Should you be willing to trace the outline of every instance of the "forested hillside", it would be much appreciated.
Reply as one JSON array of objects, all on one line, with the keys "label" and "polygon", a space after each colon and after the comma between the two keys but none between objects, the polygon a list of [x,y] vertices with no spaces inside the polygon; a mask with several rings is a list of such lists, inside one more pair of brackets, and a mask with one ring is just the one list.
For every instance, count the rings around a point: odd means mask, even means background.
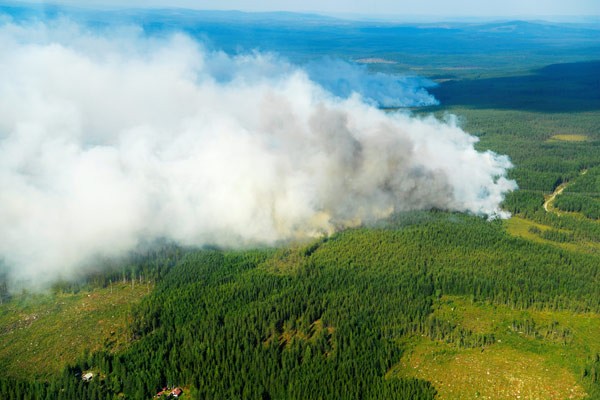
[{"label": "forested hillside", "polygon": [[[455,214],[423,212],[399,215],[384,226],[351,230],[309,244],[290,248],[240,251],[201,250],[187,253],[165,276],[134,311],[131,346],[118,354],[103,351],[86,355],[49,383],[33,383],[3,379],[1,389],[8,398],[149,398],[165,386],[181,386],[193,398],[374,398],[425,399],[435,397],[436,389],[427,381],[386,373],[402,359],[413,338],[425,337],[460,349],[501,347],[493,331],[476,332],[434,316],[435,303],[448,296],[460,296],[472,303],[551,312],[597,313],[600,309],[598,255],[573,253],[507,235],[501,222]],[[561,345],[581,356],[574,370],[592,370],[585,360],[600,352],[600,343],[589,343],[585,350],[567,341]],[[589,394],[598,390],[597,378],[588,379],[589,372],[576,377]],[[81,380],[81,374],[91,370],[98,377],[88,383]],[[568,332],[569,337],[580,333]]]}]

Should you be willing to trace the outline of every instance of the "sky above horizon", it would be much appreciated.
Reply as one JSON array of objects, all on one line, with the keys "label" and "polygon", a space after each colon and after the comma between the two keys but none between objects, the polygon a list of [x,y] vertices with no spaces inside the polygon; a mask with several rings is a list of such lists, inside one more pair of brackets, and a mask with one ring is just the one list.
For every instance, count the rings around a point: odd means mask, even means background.
[{"label": "sky above horizon", "polygon": [[[524,17],[565,16],[600,16],[600,0],[505,0],[501,1],[469,0],[424,0],[418,1],[378,0],[349,2],[345,0],[288,0],[284,1],[270,0],[130,0],[90,0],[84,4],[94,6],[119,7],[177,7],[210,10],[236,10],[252,12],[284,11],[295,12],[310,12],[334,15],[393,16],[473,17],[491,17],[514,16]],[[56,3],[83,6],[82,2],[70,0],[46,1],[35,0],[34,3]]]}]

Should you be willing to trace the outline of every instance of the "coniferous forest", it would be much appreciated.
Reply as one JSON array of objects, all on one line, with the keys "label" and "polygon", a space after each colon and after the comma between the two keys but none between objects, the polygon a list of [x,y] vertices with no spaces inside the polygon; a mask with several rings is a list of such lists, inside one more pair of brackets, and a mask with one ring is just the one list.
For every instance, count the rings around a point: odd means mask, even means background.
[{"label": "coniferous forest", "polygon": [[[482,302],[514,308],[584,313],[600,311],[598,255],[574,253],[509,236],[500,221],[489,222],[480,218],[441,212],[420,212],[399,215],[383,226],[354,229],[301,246],[243,251],[170,249],[168,258],[156,253],[138,265],[140,272],[150,264],[168,269],[150,294],[133,310],[130,347],[116,354],[104,351],[85,354],[48,383],[4,378],[1,386],[4,397],[17,398],[148,398],[165,386],[183,386],[197,398],[435,398],[436,389],[426,380],[385,376],[392,366],[401,360],[408,338],[424,336],[466,348],[485,348],[496,343],[494,336],[478,334],[432,317],[434,302],[445,296],[463,296],[475,303]],[[81,380],[83,371],[94,371],[99,377],[87,383]]]}]

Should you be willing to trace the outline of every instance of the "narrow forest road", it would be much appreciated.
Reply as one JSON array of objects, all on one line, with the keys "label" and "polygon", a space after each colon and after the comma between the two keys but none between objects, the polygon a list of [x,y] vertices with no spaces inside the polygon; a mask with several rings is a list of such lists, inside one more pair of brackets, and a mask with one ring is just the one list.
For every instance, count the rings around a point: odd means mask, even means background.
[{"label": "narrow forest road", "polygon": [[550,212],[551,211],[557,213],[555,214],[560,215],[560,213],[559,213],[552,208],[550,211],[551,204],[553,202],[557,195],[561,194],[562,192],[566,187],[568,183],[562,183],[562,184],[558,186],[555,190],[546,200],[543,205],[543,207],[546,212]]},{"label": "narrow forest road", "polygon": [[[544,210],[547,212],[553,212],[560,216],[561,214],[553,208],[551,203],[555,200],[556,196],[562,193],[569,183],[570,182],[564,182],[556,188],[552,194],[546,199],[543,205]],[[583,169],[580,173],[580,175],[584,175],[587,173],[587,169]]]}]

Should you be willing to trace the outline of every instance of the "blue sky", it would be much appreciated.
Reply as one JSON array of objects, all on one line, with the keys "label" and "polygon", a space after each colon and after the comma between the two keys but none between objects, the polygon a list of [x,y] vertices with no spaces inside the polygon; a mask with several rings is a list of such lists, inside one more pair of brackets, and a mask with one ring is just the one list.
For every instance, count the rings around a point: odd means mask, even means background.
[{"label": "blue sky", "polygon": [[[600,16],[600,0],[409,0],[372,0],[366,1],[350,0],[288,0],[284,1],[268,0],[155,0],[90,0],[85,3],[71,0],[59,0],[58,3],[78,5],[86,4],[122,7],[179,7],[199,9],[222,10],[314,12],[318,13],[340,15],[384,16],[424,16],[447,17],[499,17],[506,16],[527,17],[531,18],[549,16]],[[38,4],[45,1],[33,0]]]}]

